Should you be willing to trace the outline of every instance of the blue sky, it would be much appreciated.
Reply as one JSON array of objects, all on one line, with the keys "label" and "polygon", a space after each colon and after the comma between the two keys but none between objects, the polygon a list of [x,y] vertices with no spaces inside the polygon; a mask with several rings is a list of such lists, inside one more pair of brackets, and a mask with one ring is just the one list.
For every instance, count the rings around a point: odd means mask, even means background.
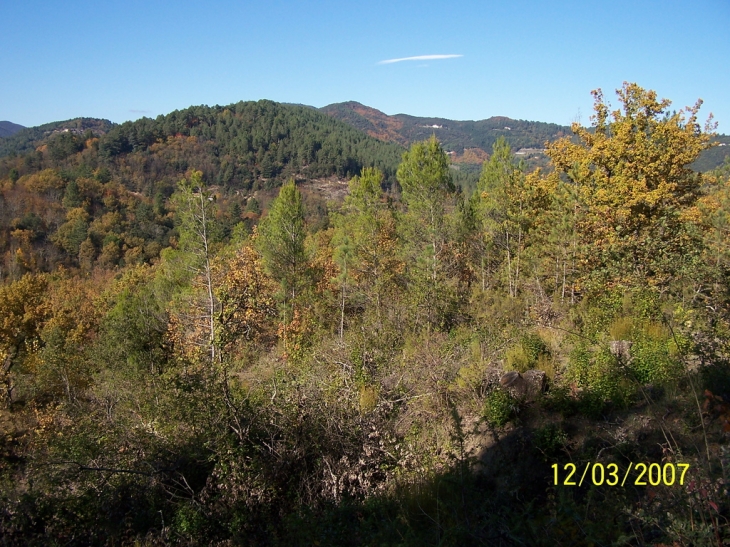
[{"label": "blue sky", "polygon": [[[726,0],[662,1],[466,1],[450,4],[428,0],[368,2],[218,1],[74,1],[3,0],[0,4],[0,71],[0,118],[27,126],[82,116],[106,118],[116,122],[163,114],[195,104],[221,105],[244,100],[267,99],[320,106],[352,99],[391,114],[401,113],[457,119],[482,119],[496,115],[566,124],[579,119],[587,125],[592,111],[591,89],[600,87],[614,105],[614,90],[627,80],[655,90],[679,109],[704,98],[701,119],[713,111],[721,132],[730,133],[730,3]],[[426,55],[457,55],[461,57],[386,63],[379,61]]]}]

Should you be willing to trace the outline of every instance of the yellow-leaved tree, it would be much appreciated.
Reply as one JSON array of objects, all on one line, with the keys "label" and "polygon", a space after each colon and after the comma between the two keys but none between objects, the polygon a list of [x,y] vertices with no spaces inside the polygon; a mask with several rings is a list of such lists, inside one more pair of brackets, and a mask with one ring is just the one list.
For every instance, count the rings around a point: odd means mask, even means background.
[{"label": "yellow-leaved tree", "polygon": [[0,380],[3,386],[3,392],[0,397],[6,405],[10,403],[14,386],[11,370],[15,364],[21,363],[40,346],[40,332],[50,313],[46,295],[48,280],[46,276],[39,274],[27,274],[20,279],[12,283],[0,286]]},{"label": "yellow-leaved tree", "polygon": [[702,175],[688,168],[709,145],[714,127],[711,115],[702,129],[698,122],[698,114],[702,101],[679,111],[670,111],[670,100],[659,99],[654,91],[644,89],[634,83],[625,83],[617,93],[622,108],[611,111],[600,90],[593,91],[595,103],[591,129],[573,123],[574,138],[563,138],[548,146],[547,153],[555,167],[569,178],[577,196],[576,232],[582,243],[579,264],[581,289],[601,289],[608,285],[647,284],[661,289],[693,267],[700,255],[700,237],[691,221],[703,184]]},{"label": "yellow-leaved tree", "polygon": [[215,286],[214,292],[220,307],[217,319],[219,326],[217,333],[219,346],[224,353],[236,356],[247,343],[269,343],[274,340],[277,314],[275,295],[277,287],[275,281],[265,273],[261,258],[251,246],[239,245],[231,253],[223,253],[212,262],[212,269]]}]

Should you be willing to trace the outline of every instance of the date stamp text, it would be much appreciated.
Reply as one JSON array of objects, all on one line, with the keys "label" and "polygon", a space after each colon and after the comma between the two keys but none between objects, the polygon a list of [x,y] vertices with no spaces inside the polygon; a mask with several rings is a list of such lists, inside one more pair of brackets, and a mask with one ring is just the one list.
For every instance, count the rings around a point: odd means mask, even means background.
[{"label": "date stamp text", "polygon": [[630,463],[624,472],[619,468],[618,464],[612,463],[606,465],[596,462],[588,462],[580,468],[573,463],[567,463],[561,466],[556,463],[552,465],[555,486],[580,486],[593,484],[595,486],[656,486],[663,485],[667,486],[684,485],[685,477],[691,464],[685,463]]}]

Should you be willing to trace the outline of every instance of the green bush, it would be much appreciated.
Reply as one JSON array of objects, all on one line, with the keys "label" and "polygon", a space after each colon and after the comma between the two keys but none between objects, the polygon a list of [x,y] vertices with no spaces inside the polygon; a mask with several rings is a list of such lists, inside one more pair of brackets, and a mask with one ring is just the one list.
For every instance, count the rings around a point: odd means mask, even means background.
[{"label": "green bush", "polygon": [[[586,405],[596,414],[597,408],[609,401],[620,406],[625,405],[641,385],[650,384],[660,387],[675,381],[683,374],[681,355],[690,350],[691,342],[685,337],[672,331],[662,323],[659,302],[656,295],[645,291],[636,291],[624,294],[620,308],[616,293],[612,299],[599,298],[590,306],[586,305],[580,312],[582,332],[594,342],[585,339],[578,342],[571,352],[567,369],[567,379],[583,389],[584,395],[594,399]],[[613,340],[626,340],[631,342],[630,359],[622,361],[610,353],[609,344]],[[599,303],[605,306],[602,310]]]},{"label": "green bush", "polygon": [[[598,399],[604,402],[611,401],[620,406],[626,403],[628,398],[633,392],[635,388],[619,365],[617,361],[608,348],[603,346],[595,347],[580,342],[570,354],[568,369],[568,379],[584,390],[583,396]],[[594,406],[596,402],[592,402],[589,406]]]},{"label": "green bush", "polygon": [[534,333],[528,333],[522,337],[521,344],[530,360],[536,363],[541,355],[549,355],[550,352],[547,346],[541,337]]},{"label": "green bush", "polygon": [[519,372],[524,372],[530,369],[530,360],[522,345],[518,343],[506,351],[506,361],[505,370],[515,370]]},{"label": "green bush", "polygon": [[[582,415],[595,420],[602,418],[608,406],[607,401],[603,394],[599,392],[591,390],[587,390],[581,394],[576,402],[576,412]],[[618,402],[623,402],[623,398]],[[615,399],[613,402],[616,403]]]},{"label": "green bush", "polygon": [[575,398],[571,396],[570,390],[569,386],[563,385],[553,386],[541,400],[542,407],[547,411],[560,413],[563,417],[569,417],[573,415],[577,412],[577,402]]},{"label": "green bush", "polygon": [[642,384],[651,383],[661,384],[677,379],[683,372],[682,365],[677,356],[680,351],[669,330],[664,326],[650,322],[633,331],[632,336],[634,344],[631,349],[632,357],[630,368],[637,381]]},{"label": "green bush", "polygon": [[483,417],[492,427],[501,427],[508,423],[515,413],[516,407],[516,402],[508,393],[499,389],[491,392],[486,397],[483,409]]},{"label": "green bush", "polygon": [[205,524],[205,519],[200,513],[198,509],[189,504],[181,504],[176,511],[173,521],[173,530],[177,533],[185,537],[195,537],[199,535]]},{"label": "green bush", "polygon": [[567,435],[559,424],[548,424],[536,430],[533,439],[533,445],[543,456],[547,460],[554,460],[565,446],[568,439]]},{"label": "green bush", "polygon": [[541,360],[545,360],[550,357],[550,350],[540,336],[534,333],[529,333],[522,336],[519,342],[511,348],[506,351],[506,369],[520,372],[524,372],[536,367]]}]

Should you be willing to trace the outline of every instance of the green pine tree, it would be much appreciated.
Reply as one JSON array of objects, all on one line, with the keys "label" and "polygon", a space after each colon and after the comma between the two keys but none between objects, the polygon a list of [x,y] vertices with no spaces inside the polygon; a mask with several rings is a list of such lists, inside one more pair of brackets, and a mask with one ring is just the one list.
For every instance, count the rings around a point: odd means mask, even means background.
[{"label": "green pine tree", "polygon": [[269,213],[259,224],[256,245],[263,258],[266,271],[279,283],[281,290],[279,298],[282,306],[284,325],[293,317],[293,308],[299,294],[307,283],[308,259],[304,244],[306,235],[302,197],[293,180],[290,180],[280,188],[279,195],[272,203]]},{"label": "green pine tree", "polygon": [[410,293],[413,297],[416,308],[416,323],[426,322],[430,326],[440,326],[446,319],[451,293],[447,284],[448,243],[449,221],[446,208],[453,202],[455,190],[449,168],[449,161],[439,142],[432,136],[429,140],[416,143],[403,155],[403,159],[397,171],[397,177],[402,189],[402,200],[406,208],[402,228],[406,263],[411,265],[409,276],[413,287]]}]

